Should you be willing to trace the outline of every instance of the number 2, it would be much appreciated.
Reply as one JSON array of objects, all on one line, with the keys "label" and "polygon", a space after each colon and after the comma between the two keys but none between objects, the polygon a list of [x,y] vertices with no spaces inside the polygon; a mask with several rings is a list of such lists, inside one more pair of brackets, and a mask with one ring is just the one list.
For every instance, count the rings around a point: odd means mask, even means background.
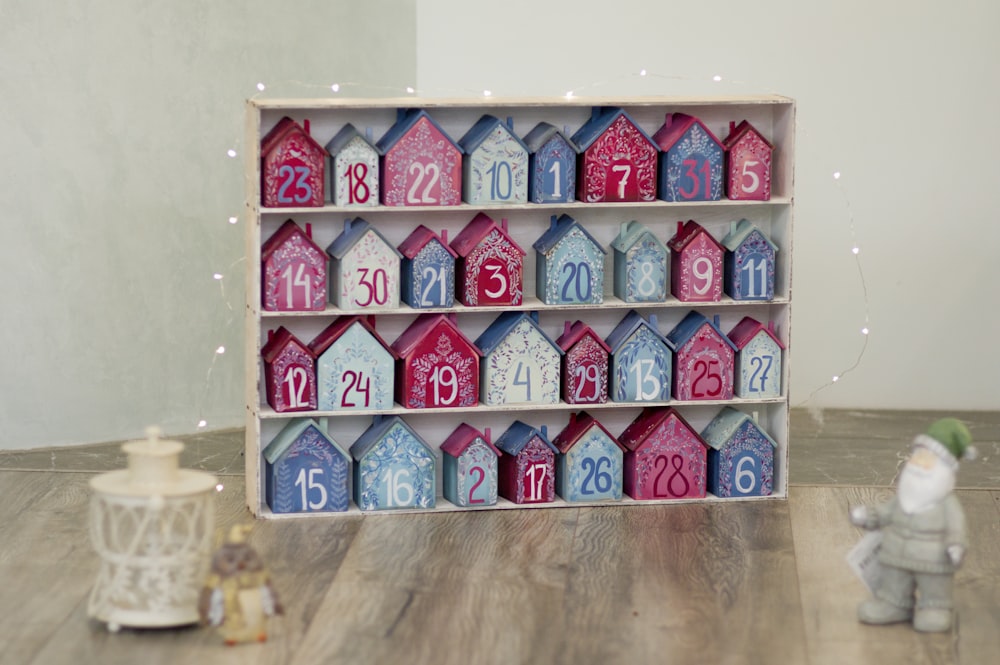
[{"label": "number 2", "polygon": [[[440,168],[436,163],[432,163],[425,165],[420,162],[412,162],[408,170],[408,175],[416,175],[407,193],[407,203],[412,204],[433,204],[438,201],[431,194],[433,187],[437,184],[440,177]],[[429,178],[422,192],[418,195],[417,192],[423,182],[425,177]]]}]

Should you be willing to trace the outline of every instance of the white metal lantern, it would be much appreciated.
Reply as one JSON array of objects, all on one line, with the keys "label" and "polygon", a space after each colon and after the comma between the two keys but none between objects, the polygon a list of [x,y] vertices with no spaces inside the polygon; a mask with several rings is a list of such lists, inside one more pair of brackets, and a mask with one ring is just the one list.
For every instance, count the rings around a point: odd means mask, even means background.
[{"label": "white metal lantern", "polygon": [[90,530],[92,542],[101,559],[100,569],[89,599],[88,614],[106,623],[112,632],[122,627],[166,627],[198,622],[198,598],[209,568],[214,526],[214,503],[211,491],[218,482],[210,473],[179,468],[179,455],[184,446],[181,442],[161,439],[159,428],[152,427],[147,430],[148,440],[127,442],[122,448],[128,454],[128,468],[99,475],[90,480],[92,491]]}]

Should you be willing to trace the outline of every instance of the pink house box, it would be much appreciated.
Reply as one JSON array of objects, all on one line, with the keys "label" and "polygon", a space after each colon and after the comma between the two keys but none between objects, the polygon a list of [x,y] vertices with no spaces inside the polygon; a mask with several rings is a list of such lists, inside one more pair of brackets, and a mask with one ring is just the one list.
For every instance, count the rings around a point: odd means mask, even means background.
[{"label": "pink house box", "polygon": [[782,351],[784,347],[771,321],[767,326],[747,315],[727,335],[737,350],[734,371],[734,391],[737,397],[747,399],[775,398],[781,396],[782,366]]},{"label": "pink house box", "polygon": [[525,253],[507,232],[507,219],[502,220],[500,225],[483,213],[478,213],[450,243],[458,258],[456,263],[457,297],[465,306],[521,305],[523,297],[523,261]]},{"label": "pink house box", "polygon": [[397,121],[375,145],[381,154],[381,190],[382,204],[386,206],[452,206],[461,204],[462,186],[462,150],[425,111],[417,109],[402,110],[398,112]]},{"label": "pink house box", "polygon": [[733,395],[733,378],[736,347],[720,329],[718,317],[711,320],[692,310],[667,336],[675,349],[673,384],[674,398],[680,400],[731,400]]},{"label": "pink house box", "polygon": [[681,302],[705,302],[720,301],[722,297],[724,247],[712,237],[710,233],[695,221],[691,220],[685,223],[679,221],[677,234],[667,243],[672,255],[670,261],[671,283],[671,293]]},{"label": "pink house box", "polygon": [[417,309],[430,308],[449,308],[454,305],[455,283],[455,263],[457,255],[447,243],[447,232],[443,229],[440,236],[421,224],[397,247],[398,251],[402,254],[401,277],[401,299],[409,306]]},{"label": "pink house box", "polygon": [[262,306],[265,311],[322,311],[326,305],[327,279],[327,254],[311,240],[311,225],[307,224],[304,232],[293,220],[289,219],[270,237],[263,243],[261,251]]},{"label": "pink house box", "polygon": [[318,407],[319,411],[352,411],[389,409],[393,408],[395,356],[375,330],[375,316],[339,316],[310,342],[309,348],[316,358],[316,376]]},{"label": "pink house box", "polygon": [[465,423],[461,423],[441,445],[441,450],[443,457],[443,495],[452,503],[460,507],[491,506],[497,504],[498,492],[498,460],[502,453],[491,443],[490,428],[482,432]]},{"label": "pink house box", "polygon": [[682,113],[667,113],[663,126],[652,136],[660,151],[659,180],[659,198],[669,202],[718,200],[722,199],[724,150],[720,141],[698,118]]},{"label": "pink house box", "polygon": [[397,402],[405,408],[462,408],[476,405],[479,398],[479,377],[480,351],[458,328],[453,315],[427,313],[418,316],[391,346],[398,359],[396,377]]},{"label": "pink house box", "polygon": [[289,117],[284,117],[277,124],[261,141],[261,198],[263,207],[320,207],[324,205],[325,168],[327,151],[310,136],[308,120],[303,128]]},{"label": "pink house box", "polygon": [[744,120],[737,125],[730,121],[729,135],[722,141],[725,150],[726,190],[728,198],[734,200],[754,200],[767,201],[771,198],[772,161],[774,146],[747,121]]},{"label": "pink house box", "polygon": [[647,407],[623,431],[618,440],[626,449],[624,461],[624,492],[637,500],[701,498],[706,496],[707,448],[701,437],[674,407]]},{"label": "pink house box", "polygon": [[352,124],[348,123],[324,146],[330,157],[330,177],[331,199],[335,205],[345,207],[373,207],[379,204],[379,152],[372,142],[372,129],[367,127],[364,136]]},{"label": "pink house box", "polygon": [[331,259],[330,300],[336,307],[346,310],[366,310],[395,309],[399,306],[400,283],[400,263],[401,255],[376,228],[363,219],[359,218],[345,220],[343,232],[326,249]]},{"label": "pink house box", "polygon": [[731,224],[731,230],[723,239],[721,244],[726,248],[724,290],[733,300],[770,300],[774,298],[774,289],[777,247],[760,229],[746,219]]},{"label": "pink house box", "polygon": [[572,140],[580,152],[577,162],[577,199],[585,203],[654,201],[656,197],[657,145],[622,108],[609,108],[593,107],[591,118],[573,135]]},{"label": "pink house box", "polygon": [[276,331],[268,331],[268,340],[261,350],[264,366],[266,400],[276,412],[308,411],[317,409],[317,390],[315,372],[315,357],[311,350],[282,325]]},{"label": "pink house box", "polygon": [[556,472],[556,492],[567,502],[618,501],[622,499],[623,459],[626,450],[602,424],[586,412],[570,413],[570,421],[552,442],[559,451]]},{"label": "pink house box", "polygon": [[608,399],[608,374],[610,349],[591,327],[579,320],[571,324],[566,320],[563,334],[555,342],[564,352],[562,367],[562,396],[564,401],[571,404],[583,404],[606,403]]}]

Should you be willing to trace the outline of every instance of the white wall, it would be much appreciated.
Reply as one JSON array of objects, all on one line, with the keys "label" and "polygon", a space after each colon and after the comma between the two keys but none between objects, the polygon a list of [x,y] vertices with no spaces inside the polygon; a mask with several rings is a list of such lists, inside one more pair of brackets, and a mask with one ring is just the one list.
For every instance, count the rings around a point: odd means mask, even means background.
[{"label": "white wall", "polygon": [[[792,376],[791,403],[816,407],[997,410],[1000,399],[1000,356],[995,349],[1000,317],[994,286],[1000,229],[997,219],[995,156],[1000,143],[996,109],[1000,107],[1000,40],[996,39],[1000,5],[992,0],[957,0],[945,4],[844,0],[834,3],[769,0],[748,4],[725,0],[678,3],[590,0],[508,0],[503,7],[460,0],[421,0],[418,4],[417,79],[421,95],[449,95],[561,95],[571,89],[579,96],[780,93],[797,99],[796,190]],[[866,302],[871,333],[865,345]],[[856,261],[851,248],[862,249]]]}]

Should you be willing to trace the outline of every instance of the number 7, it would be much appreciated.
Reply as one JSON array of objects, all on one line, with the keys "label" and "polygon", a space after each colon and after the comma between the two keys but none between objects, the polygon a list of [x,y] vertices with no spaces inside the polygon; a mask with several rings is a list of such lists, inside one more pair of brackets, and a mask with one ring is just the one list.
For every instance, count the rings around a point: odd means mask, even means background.
[{"label": "number 7", "polygon": [[631,165],[616,165],[611,168],[614,173],[624,173],[618,183],[618,199],[625,199],[625,191],[632,169]]}]

